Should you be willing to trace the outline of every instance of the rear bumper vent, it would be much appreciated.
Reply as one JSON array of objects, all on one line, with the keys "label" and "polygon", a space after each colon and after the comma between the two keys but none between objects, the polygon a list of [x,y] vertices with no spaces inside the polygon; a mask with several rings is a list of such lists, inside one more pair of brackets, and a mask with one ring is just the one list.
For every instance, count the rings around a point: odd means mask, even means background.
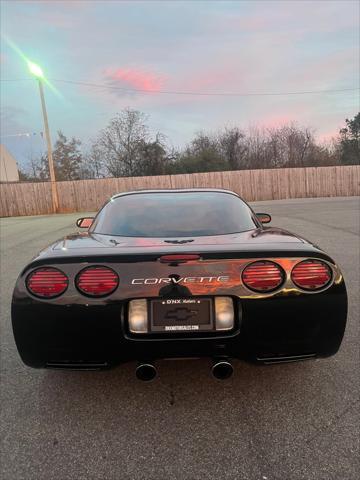
[{"label": "rear bumper vent", "polygon": [[108,362],[75,362],[65,361],[63,362],[46,362],[46,368],[52,369],[69,370],[99,370],[108,367]]},{"label": "rear bumper vent", "polygon": [[261,357],[257,357],[256,360],[265,364],[270,364],[287,363],[301,361],[313,358],[317,355],[315,353],[311,353],[311,354],[298,355],[288,356],[283,356]]}]

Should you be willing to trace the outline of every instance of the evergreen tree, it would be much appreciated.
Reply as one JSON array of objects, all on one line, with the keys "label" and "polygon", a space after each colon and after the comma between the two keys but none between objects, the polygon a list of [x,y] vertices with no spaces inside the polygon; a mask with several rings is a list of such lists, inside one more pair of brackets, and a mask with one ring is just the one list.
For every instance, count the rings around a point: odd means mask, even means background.
[{"label": "evergreen tree", "polygon": [[360,163],[360,111],[352,120],[347,119],[345,120],[346,126],[340,130],[340,159],[342,164],[352,165],[356,165]]},{"label": "evergreen tree", "polygon": [[81,178],[82,155],[79,149],[81,142],[74,137],[70,140],[60,131],[58,131],[58,138],[55,143],[53,155],[56,179],[57,181],[72,180],[77,180]]}]

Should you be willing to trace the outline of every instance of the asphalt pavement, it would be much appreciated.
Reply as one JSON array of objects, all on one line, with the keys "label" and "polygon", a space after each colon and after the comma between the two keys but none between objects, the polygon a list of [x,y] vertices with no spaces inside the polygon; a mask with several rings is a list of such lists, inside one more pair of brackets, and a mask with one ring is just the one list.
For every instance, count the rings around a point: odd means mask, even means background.
[{"label": "asphalt pavement", "polygon": [[289,200],[253,203],[257,211],[270,213],[273,217],[272,225],[284,227],[314,241],[335,258],[342,270],[347,284],[350,305],[347,329],[341,349],[336,356],[326,359],[274,366],[254,366],[238,361],[234,362],[235,374],[228,381],[217,381],[210,376],[210,360],[159,361],[159,378],[148,384],[136,381],[133,362],[106,372],[69,372],[31,369],[23,365],[18,355],[11,330],[10,305],[13,286],[21,269],[46,244],[76,230],[74,221],[81,214],[10,218],[1,220],[1,453],[0,476],[3,480],[223,480],[354,480],[359,478],[359,259],[359,198],[344,198]]}]

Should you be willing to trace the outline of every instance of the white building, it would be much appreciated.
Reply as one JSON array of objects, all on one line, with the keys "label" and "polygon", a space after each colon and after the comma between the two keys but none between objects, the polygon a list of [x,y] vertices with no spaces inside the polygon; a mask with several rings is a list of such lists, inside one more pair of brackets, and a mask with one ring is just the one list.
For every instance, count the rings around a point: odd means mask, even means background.
[{"label": "white building", "polygon": [[0,144],[0,182],[12,182],[19,181],[19,175],[17,166],[15,158],[11,155],[4,145]]}]

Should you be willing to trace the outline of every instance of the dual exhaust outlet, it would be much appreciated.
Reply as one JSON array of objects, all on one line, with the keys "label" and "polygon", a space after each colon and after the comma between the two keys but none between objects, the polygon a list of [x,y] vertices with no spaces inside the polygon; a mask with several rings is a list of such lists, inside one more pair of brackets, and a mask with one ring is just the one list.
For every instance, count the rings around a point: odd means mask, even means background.
[{"label": "dual exhaust outlet", "polygon": [[[232,364],[227,360],[219,360],[215,361],[211,369],[211,373],[216,379],[223,380],[230,378],[232,375],[234,370]],[[149,363],[142,363],[137,366],[136,371],[136,376],[139,380],[146,381],[151,381],[156,377],[157,373],[157,369],[153,364]]]}]

